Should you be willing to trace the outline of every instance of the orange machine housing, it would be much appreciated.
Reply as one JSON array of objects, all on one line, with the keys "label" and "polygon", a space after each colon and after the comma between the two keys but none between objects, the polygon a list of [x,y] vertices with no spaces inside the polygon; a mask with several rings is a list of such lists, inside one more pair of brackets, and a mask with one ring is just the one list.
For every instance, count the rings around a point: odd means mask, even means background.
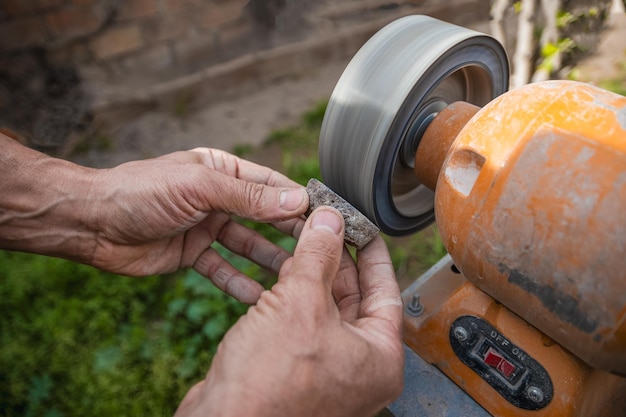
[{"label": "orange machine housing", "polygon": [[459,133],[447,154],[436,185],[435,204],[436,220],[445,245],[457,265],[469,280],[592,366],[626,376],[626,182],[626,98],[586,84],[566,81],[551,81],[527,86],[502,95],[480,110]]},{"label": "orange machine housing", "polygon": [[[435,188],[435,216],[443,242],[460,274],[439,272],[449,278],[422,280],[403,293],[408,304],[412,293],[419,293],[425,303],[424,313],[417,317],[405,315],[405,341],[418,354],[441,369],[492,414],[502,416],[558,416],[613,415],[615,410],[625,411],[624,400],[617,404],[611,399],[624,397],[626,386],[626,312],[626,98],[586,84],[568,81],[547,81],[507,92],[480,109],[457,102],[441,112],[426,131],[416,153],[416,173],[425,185]],[[476,317],[494,327],[493,334],[537,359],[553,378],[554,398],[542,410],[526,411],[510,405],[452,352],[453,328],[458,317]]]}]

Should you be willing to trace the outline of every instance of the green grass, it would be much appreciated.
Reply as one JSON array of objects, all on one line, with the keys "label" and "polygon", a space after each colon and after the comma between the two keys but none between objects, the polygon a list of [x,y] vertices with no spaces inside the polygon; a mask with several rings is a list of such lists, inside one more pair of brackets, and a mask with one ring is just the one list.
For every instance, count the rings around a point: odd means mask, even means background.
[{"label": "green grass", "polygon": [[162,416],[171,415],[189,387],[204,376],[219,340],[246,308],[214,287],[209,281],[192,271],[167,276],[140,278],[129,278],[101,272],[90,267],[55,258],[0,251],[0,313],[3,319],[0,334],[0,416],[60,416],[107,415]]},{"label": "green grass", "polygon": [[612,91],[618,94],[626,96],[626,74],[624,77],[615,79],[605,80],[599,83],[600,87],[610,91]]}]

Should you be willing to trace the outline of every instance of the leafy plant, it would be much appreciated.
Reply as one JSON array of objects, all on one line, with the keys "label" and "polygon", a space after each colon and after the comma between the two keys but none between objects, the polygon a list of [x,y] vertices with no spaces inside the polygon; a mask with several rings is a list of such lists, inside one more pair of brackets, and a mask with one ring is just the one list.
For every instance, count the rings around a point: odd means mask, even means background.
[{"label": "leafy plant", "polygon": [[0,414],[6,416],[171,415],[187,390],[194,382],[203,378],[219,340],[247,308],[214,287],[209,281],[192,271],[169,276],[157,276],[138,279],[118,276],[64,260],[25,254],[0,251],[0,313],[2,317],[0,340]]}]

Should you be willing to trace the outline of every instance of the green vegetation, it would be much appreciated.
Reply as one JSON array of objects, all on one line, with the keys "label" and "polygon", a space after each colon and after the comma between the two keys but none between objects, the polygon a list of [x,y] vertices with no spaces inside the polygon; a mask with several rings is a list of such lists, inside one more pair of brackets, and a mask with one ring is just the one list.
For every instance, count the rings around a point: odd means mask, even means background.
[{"label": "green vegetation", "polygon": [[[597,82],[598,87],[608,90],[621,95],[626,96],[626,60],[622,59],[617,63],[617,75],[613,78],[609,78],[603,79]],[[581,81],[579,70],[575,67],[570,75],[569,79],[576,81]],[[626,50],[625,53],[626,56]]]},{"label": "green vegetation", "polygon": [[0,342],[0,416],[45,416],[119,415],[148,416],[171,415],[189,387],[204,376],[219,340],[236,319],[245,312],[246,307],[217,290],[209,281],[192,271],[170,276],[135,279],[100,272],[90,267],[58,259],[11,252],[0,252],[0,313],[2,317]]},{"label": "green vegetation", "polygon": [[78,155],[85,154],[92,150],[99,152],[108,152],[113,150],[115,146],[113,139],[109,136],[105,134],[98,132],[94,132],[83,137],[81,141],[75,144],[75,145],[72,149],[72,155]]},{"label": "green vegetation", "polygon": [[190,112],[191,103],[192,99],[192,94],[189,90],[185,90],[179,94],[176,98],[172,111],[173,115],[179,118],[184,118],[188,116]]},{"label": "green vegetation", "polygon": [[[0,415],[8,417],[19,416],[67,417],[72,416],[170,416],[187,390],[197,381],[203,378],[219,341],[234,322],[246,311],[246,307],[220,292],[209,281],[192,271],[182,271],[176,274],[143,278],[120,277],[65,260],[18,253],[0,251],[0,392]],[[304,116],[300,126],[274,132],[264,146],[280,152],[283,172],[303,185],[310,177],[320,177],[317,161],[317,141],[326,103],[321,103]],[[433,227],[419,234],[404,239],[387,239],[401,282],[410,282],[445,253]],[[276,277],[216,244],[216,249],[236,267],[270,288]],[[268,225],[249,224],[273,241],[291,251],[296,240],[283,236]],[[244,154],[256,151],[247,147],[240,147],[237,152]]]},{"label": "green vegetation", "polygon": [[606,80],[599,83],[599,86],[610,91],[612,91],[618,94],[626,96],[626,78],[615,78],[617,79]]},{"label": "green vegetation", "polygon": [[600,87],[616,93],[622,95],[626,96],[626,60],[624,60],[619,63],[619,75],[615,78],[604,80],[599,83]]},{"label": "green vegetation", "polygon": [[320,129],[327,103],[327,101],[318,103],[312,110],[304,114],[301,125],[295,127],[274,131],[267,140],[265,146],[270,146],[277,147],[280,151],[282,155],[282,172],[298,183],[305,185],[310,178],[321,178],[317,155],[317,147]]}]

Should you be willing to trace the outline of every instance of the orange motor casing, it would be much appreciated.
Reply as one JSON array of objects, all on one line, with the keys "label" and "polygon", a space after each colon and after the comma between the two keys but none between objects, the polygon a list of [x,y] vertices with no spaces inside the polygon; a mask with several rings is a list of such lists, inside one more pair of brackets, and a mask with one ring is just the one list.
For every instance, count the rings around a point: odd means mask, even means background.
[{"label": "orange motor casing", "polygon": [[462,129],[451,146],[438,176],[435,197],[436,221],[446,248],[467,279],[593,367],[626,376],[626,168],[626,98],[589,85],[568,81],[550,81],[530,85],[508,92],[486,105]]}]

